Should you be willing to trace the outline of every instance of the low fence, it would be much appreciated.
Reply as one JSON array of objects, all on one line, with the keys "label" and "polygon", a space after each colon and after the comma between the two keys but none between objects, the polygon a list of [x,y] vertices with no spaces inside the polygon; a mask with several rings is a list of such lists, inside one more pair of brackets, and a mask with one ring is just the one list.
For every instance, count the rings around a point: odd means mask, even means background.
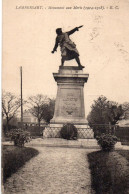
[{"label": "low fence", "polygon": [[30,134],[32,137],[39,136],[43,136],[43,130],[45,129],[45,125],[43,128],[42,125],[39,129],[39,126],[29,126],[26,130],[30,132]]},{"label": "low fence", "polygon": [[99,136],[104,133],[110,134],[109,133],[113,135],[114,135],[117,128],[117,125],[102,124],[91,124],[93,125],[88,125],[93,129],[94,133],[94,137]]},{"label": "low fence", "polygon": [[[129,127],[120,127],[117,125],[108,125],[104,124],[90,125],[86,124],[85,127],[82,128],[78,126],[78,137],[82,139],[95,138],[96,136],[100,136],[103,133],[109,133],[114,135],[117,136],[118,140],[122,142],[124,145],[124,143],[129,144]],[[51,128],[47,125],[45,124],[40,126],[40,129],[39,126],[33,124],[28,125],[24,124],[23,126],[24,130],[29,131],[32,137],[43,136],[43,134],[48,137],[60,137],[60,129],[62,128],[56,128],[58,127],[53,128],[53,127]],[[47,128],[47,130],[46,131],[43,129]]]},{"label": "low fence", "polygon": [[[100,124],[89,126],[88,124],[84,126],[86,127],[80,128],[82,127],[77,127],[78,131],[78,138],[85,139],[96,138],[94,137],[99,136],[103,133],[111,134],[117,136],[118,140],[122,142],[129,142],[129,127],[120,127],[117,125],[108,125]],[[32,137],[37,136],[52,137],[59,138],[60,136],[60,132],[61,128],[59,127],[49,127],[48,125],[44,125],[39,128],[38,126],[28,126],[27,129],[24,125],[25,130],[29,131]]]},{"label": "low fence", "polygon": [[121,140],[122,144],[124,144],[129,145],[129,127],[119,127],[118,125],[116,131],[115,129],[115,134],[119,140],[120,142]]},{"label": "low fence", "polygon": [[92,125],[91,128],[93,129],[94,133],[94,137],[99,136],[103,133],[105,133],[109,134],[109,133],[116,136],[118,139],[118,141],[121,141],[124,145],[124,143],[129,144],[129,127],[120,127],[117,125],[111,125],[100,124],[96,125]]},{"label": "low fence", "polygon": [[[46,124],[42,124],[40,127],[36,124],[32,123],[33,124],[30,123],[26,124],[28,123],[23,123],[23,129],[29,132],[30,132],[30,134],[32,137],[43,136],[43,131],[47,125]],[[19,126],[20,128],[20,124],[19,122]]]},{"label": "low fence", "polygon": [[[75,125],[77,129],[78,137],[80,139],[92,139],[94,138],[94,134],[92,129],[90,128],[88,124],[86,125],[82,126],[84,127],[78,125],[78,126]],[[53,127],[47,126],[43,132],[43,137],[46,138],[59,138],[61,137],[60,133],[61,129],[61,127],[55,127],[57,126]]]}]

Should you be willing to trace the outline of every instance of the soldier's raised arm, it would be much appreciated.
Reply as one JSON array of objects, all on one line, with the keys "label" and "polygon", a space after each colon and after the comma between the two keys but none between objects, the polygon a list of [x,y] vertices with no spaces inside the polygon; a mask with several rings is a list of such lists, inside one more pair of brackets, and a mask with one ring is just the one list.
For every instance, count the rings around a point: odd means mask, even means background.
[{"label": "soldier's raised arm", "polygon": [[69,35],[70,35],[79,30],[79,28],[83,27],[83,25],[82,25],[78,27],[76,27],[73,29],[67,32],[68,34]]}]

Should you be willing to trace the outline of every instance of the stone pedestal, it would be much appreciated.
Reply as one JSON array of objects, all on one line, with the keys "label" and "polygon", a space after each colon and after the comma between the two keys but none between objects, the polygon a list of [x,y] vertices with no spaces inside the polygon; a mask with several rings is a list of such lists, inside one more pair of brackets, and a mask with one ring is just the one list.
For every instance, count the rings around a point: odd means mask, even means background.
[{"label": "stone pedestal", "polygon": [[[63,66],[65,67],[60,67],[58,73],[53,73],[54,78],[57,83],[58,89],[57,88],[57,93],[55,107],[54,116],[50,123],[50,127],[49,130],[58,131],[58,135],[55,131],[55,135],[59,136],[59,132],[64,123],[72,123],[76,126],[78,130],[83,129],[87,129],[87,122],[85,117],[84,98],[84,90],[83,92],[84,87],[84,83],[86,83],[88,79],[89,75],[90,74],[84,74],[82,69],[78,67],[68,66]],[[86,137],[93,138],[93,134],[92,130],[88,128],[88,130],[91,130],[91,135]],[[44,135],[46,132],[45,130]]]},{"label": "stone pedestal", "polygon": [[88,81],[89,74],[83,74],[83,71],[78,68],[80,67],[69,67],[65,66],[60,68],[58,73],[54,73],[53,75],[58,86],[56,101],[55,108],[54,116],[52,120],[51,119],[51,123],[66,123],[70,122],[76,124],[85,124],[86,122],[85,116],[84,101],[84,91],[83,93],[84,83]]}]

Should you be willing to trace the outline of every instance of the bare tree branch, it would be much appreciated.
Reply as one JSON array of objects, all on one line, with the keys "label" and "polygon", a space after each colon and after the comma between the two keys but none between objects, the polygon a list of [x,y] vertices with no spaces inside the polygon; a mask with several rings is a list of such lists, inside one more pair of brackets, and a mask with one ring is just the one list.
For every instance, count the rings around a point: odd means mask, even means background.
[{"label": "bare tree branch", "polygon": [[12,94],[13,93],[3,91],[2,96],[2,107],[3,115],[4,115],[6,119],[6,124],[8,129],[9,122],[15,115],[17,112],[17,111],[21,105],[20,100],[19,98]]},{"label": "bare tree branch", "polygon": [[41,119],[42,120],[43,120],[45,112],[45,108],[46,108],[50,101],[48,97],[41,94],[39,94],[35,96],[30,96],[28,99],[29,110],[32,115],[37,118],[39,126],[40,126]]}]

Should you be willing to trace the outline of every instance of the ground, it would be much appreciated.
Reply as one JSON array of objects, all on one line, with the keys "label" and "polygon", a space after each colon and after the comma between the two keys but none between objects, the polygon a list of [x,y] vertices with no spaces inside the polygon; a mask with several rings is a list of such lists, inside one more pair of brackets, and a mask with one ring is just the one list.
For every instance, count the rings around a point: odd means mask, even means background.
[{"label": "ground", "polygon": [[24,194],[62,194],[66,193],[71,194],[90,194],[95,193],[91,189],[91,179],[88,161],[87,158],[87,154],[92,151],[90,150],[76,148],[72,148],[50,147],[37,147],[39,154],[28,162],[7,180],[5,184],[5,194],[11,194],[9,193],[17,194],[15,193]]}]

